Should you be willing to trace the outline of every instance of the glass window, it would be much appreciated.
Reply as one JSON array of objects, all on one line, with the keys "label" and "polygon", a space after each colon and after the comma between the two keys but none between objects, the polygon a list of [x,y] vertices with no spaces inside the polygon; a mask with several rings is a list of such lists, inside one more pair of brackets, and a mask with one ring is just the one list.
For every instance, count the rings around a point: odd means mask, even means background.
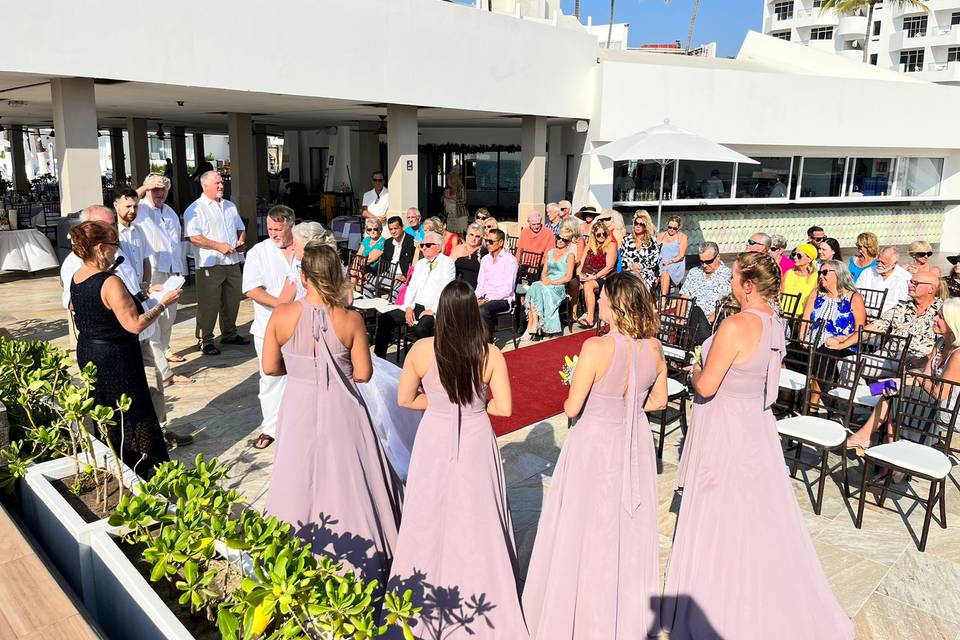
[{"label": "glass window", "polygon": [[499,189],[507,191],[520,191],[520,152],[512,152],[502,151],[500,154],[499,179]]},{"label": "glass window", "polygon": [[876,66],[878,62],[878,54],[870,54],[870,64]]},{"label": "glass window", "polygon": [[757,165],[745,164],[739,164],[736,191],[736,198],[787,198],[790,178],[791,157],[771,157],[769,158],[753,158],[761,163]]},{"label": "glass window", "polygon": [[802,160],[802,156],[794,156],[793,159],[790,183],[790,197],[799,197],[798,191],[800,174]]},{"label": "glass window", "polygon": [[772,32],[770,35],[776,38],[781,39],[787,41],[791,41],[791,31],[787,30],[786,31]]},{"label": "glass window", "polygon": [[944,160],[940,158],[923,158],[911,157],[901,159],[898,164],[897,173],[897,195],[910,197],[915,196],[934,196],[938,195]]},{"label": "glass window", "polygon": [[881,22],[876,20],[873,24],[873,30],[872,34],[875,36],[879,36],[881,32]]},{"label": "glass window", "polygon": [[900,56],[900,71],[906,73],[922,71],[924,60],[924,49],[909,50],[901,51]]},{"label": "glass window", "polygon": [[960,47],[948,47],[947,62],[956,62],[960,61]]},{"label": "glass window", "polygon": [[803,163],[800,197],[840,197],[844,172],[845,158],[817,158],[805,157]]},{"label": "glass window", "polygon": [[734,163],[724,163],[693,161],[679,161],[678,176],[678,199],[712,199],[729,197],[733,177]]},{"label": "glass window", "polygon": [[810,40],[833,40],[833,26],[827,26],[825,27],[815,27],[811,29]]},{"label": "glass window", "polygon": [[779,2],[774,5],[774,12],[777,20],[785,20],[793,18],[794,8],[794,4],[792,0],[788,2]]},{"label": "glass window", "polygon": [[[661,165],[655,162],[623,161],[614,162],[614,173],[613,196],[614,201],[630,202],[635,201],[657,201],[659,197],[659,186]],[[665,169],[664,180],[664,200],[670,200],[672,196],[672,190],[674,170],[674,163],[670,163]]]},{"label": "glass window", "polygon": [[497,152],[482,152],[478,153],[464,153],[464,185],[466,189],[476,191],[497,191],[498,174]]},{"label": "glass window", "polygon": [[951,18],[951,25],[960,25],[960,12],[953,12]]},{"label": "glass window", "polygon": [[925,15],[904,18],[903,23],[903,28],[908,38],[925,36],[927,29],[927,16]]},{"label": "glass window", "polygon": [[890,194],[889,185],[892,177],[893,163],[892,158],[853,158],[851,162],[851,173],[849,195],[856,196],[881,196]]}]

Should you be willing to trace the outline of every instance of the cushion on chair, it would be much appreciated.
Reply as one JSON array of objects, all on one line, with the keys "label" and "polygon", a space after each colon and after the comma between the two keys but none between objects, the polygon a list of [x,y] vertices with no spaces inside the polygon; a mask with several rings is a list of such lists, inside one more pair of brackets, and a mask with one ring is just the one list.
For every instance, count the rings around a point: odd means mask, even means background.
[{"label": "cushion on chair", "polygon": [[806,375],[789,369],[782,368],[780,371],[779,387],[785,389],[793,391],[802,391],[806,385]]},{"label": "cushion on chair", "polygon": [[671,397],[687,392],[687,389],[685,385],[679,381],[673,378],[667,377],[667,384],[668,396]]},{"label": "cushion on chair", "polygon": [[[869,387],[865,385],[858,385],[854,397],[855,404],[871,407],[875,407],[879,400],[879,396],[873,396],[870,391]],[[828,390],[828,395],[838,398],[849,399],[849,389],[838,387]]]},{"label": "cushion on chair", "polygon": [[776,421],[778,432],[781,436],[806,442],[827,448],[835,447],[845,442],[847,435],[846,429],[839,423],[828,419],[815,416],[796,416]]},{"label": "cushion on chair", "polygon": [[865,451],[865,457],[881,462],[885,462],[927,477],[937,479],[945,478],[951,471],[951,463],[949,458],[941,452],[930,447],[907,440],[900,440],[895,442],[871,447]]},{"label": "cushion on chair", "polygon": [[687,359],[687,352],[680,348],[668,345],[663,345],[662,348],[665,358],[684,361],[684,363]]}]

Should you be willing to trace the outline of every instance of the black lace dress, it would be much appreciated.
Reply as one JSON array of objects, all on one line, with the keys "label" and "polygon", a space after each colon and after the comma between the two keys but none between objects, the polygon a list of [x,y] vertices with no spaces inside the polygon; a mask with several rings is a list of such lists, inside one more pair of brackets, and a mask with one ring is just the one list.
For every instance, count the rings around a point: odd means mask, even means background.
[{"label": "black lace dress", "polygon": [[[93,275],[82,282],[71,282],[71,296],[78,334],[77,359],[80,368],[91,362],[97,367],[97,380],[92,395],[96,403],[116,409],[116,404],[122,393],[126,393],[132,400],[130,408],[123,416],[123,431],[121,456],[124,462],[141,476],[147,478],[152,476],[156,465],[169,459],[160,425],[151,401],[138,336],[130,333],[123,328],[112,311],[104,306],[101,297],[101,288],[111,273],[102,272]],[[109,440],[117,448],[121,447],[120,414],[115,413],[116,426],[109,427]],[[138,300],[133,300],[141,313],[143,307]]]}]

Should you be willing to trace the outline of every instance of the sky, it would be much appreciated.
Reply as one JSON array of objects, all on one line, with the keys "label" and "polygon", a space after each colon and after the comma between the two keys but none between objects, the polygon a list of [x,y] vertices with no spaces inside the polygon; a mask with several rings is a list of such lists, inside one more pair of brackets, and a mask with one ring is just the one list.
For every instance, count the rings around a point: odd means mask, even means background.
[{"label": "sky", "polygon": [[[671,0],[669,4],[662,0],[615,0],[615,22],[629,22],[629,47],[635,47],[647,43],[669,43],[679,39],[685,45],[694,0]],[[748,30],[761,31],[763,0],[701,0],[693,40],[693,46],[715,41],[718,46],[717,56],[735,56]],[[585,24],[587,16],[592,16],[594,24],[609,24],[610,0],[581,0],[581,19]],[[575,0],[562,0],[562,9],[565,14],[573,14]]]}]

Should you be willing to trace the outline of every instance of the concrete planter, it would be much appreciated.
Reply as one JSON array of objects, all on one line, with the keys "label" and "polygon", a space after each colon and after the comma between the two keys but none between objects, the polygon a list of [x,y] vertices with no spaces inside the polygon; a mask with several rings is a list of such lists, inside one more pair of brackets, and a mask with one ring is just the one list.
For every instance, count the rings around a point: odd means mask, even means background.
[{"label": "concrete planter", "polygon": [[[53,487],[52,482],[73,475],[77,469],[72,458],[60,458],[32,466],[18,485],[23,520],[62,574],[90,611],[96,617],[93,599],[90,573],[89,542],[92,533],[112,529],[105,518],[88,524]],[[141,481],[133,471],[124,466],[124,483],[128,488]],[[96,457],[102,460],[104,455],[109,453],[109,449],[100,442],[95,442]]]}]

